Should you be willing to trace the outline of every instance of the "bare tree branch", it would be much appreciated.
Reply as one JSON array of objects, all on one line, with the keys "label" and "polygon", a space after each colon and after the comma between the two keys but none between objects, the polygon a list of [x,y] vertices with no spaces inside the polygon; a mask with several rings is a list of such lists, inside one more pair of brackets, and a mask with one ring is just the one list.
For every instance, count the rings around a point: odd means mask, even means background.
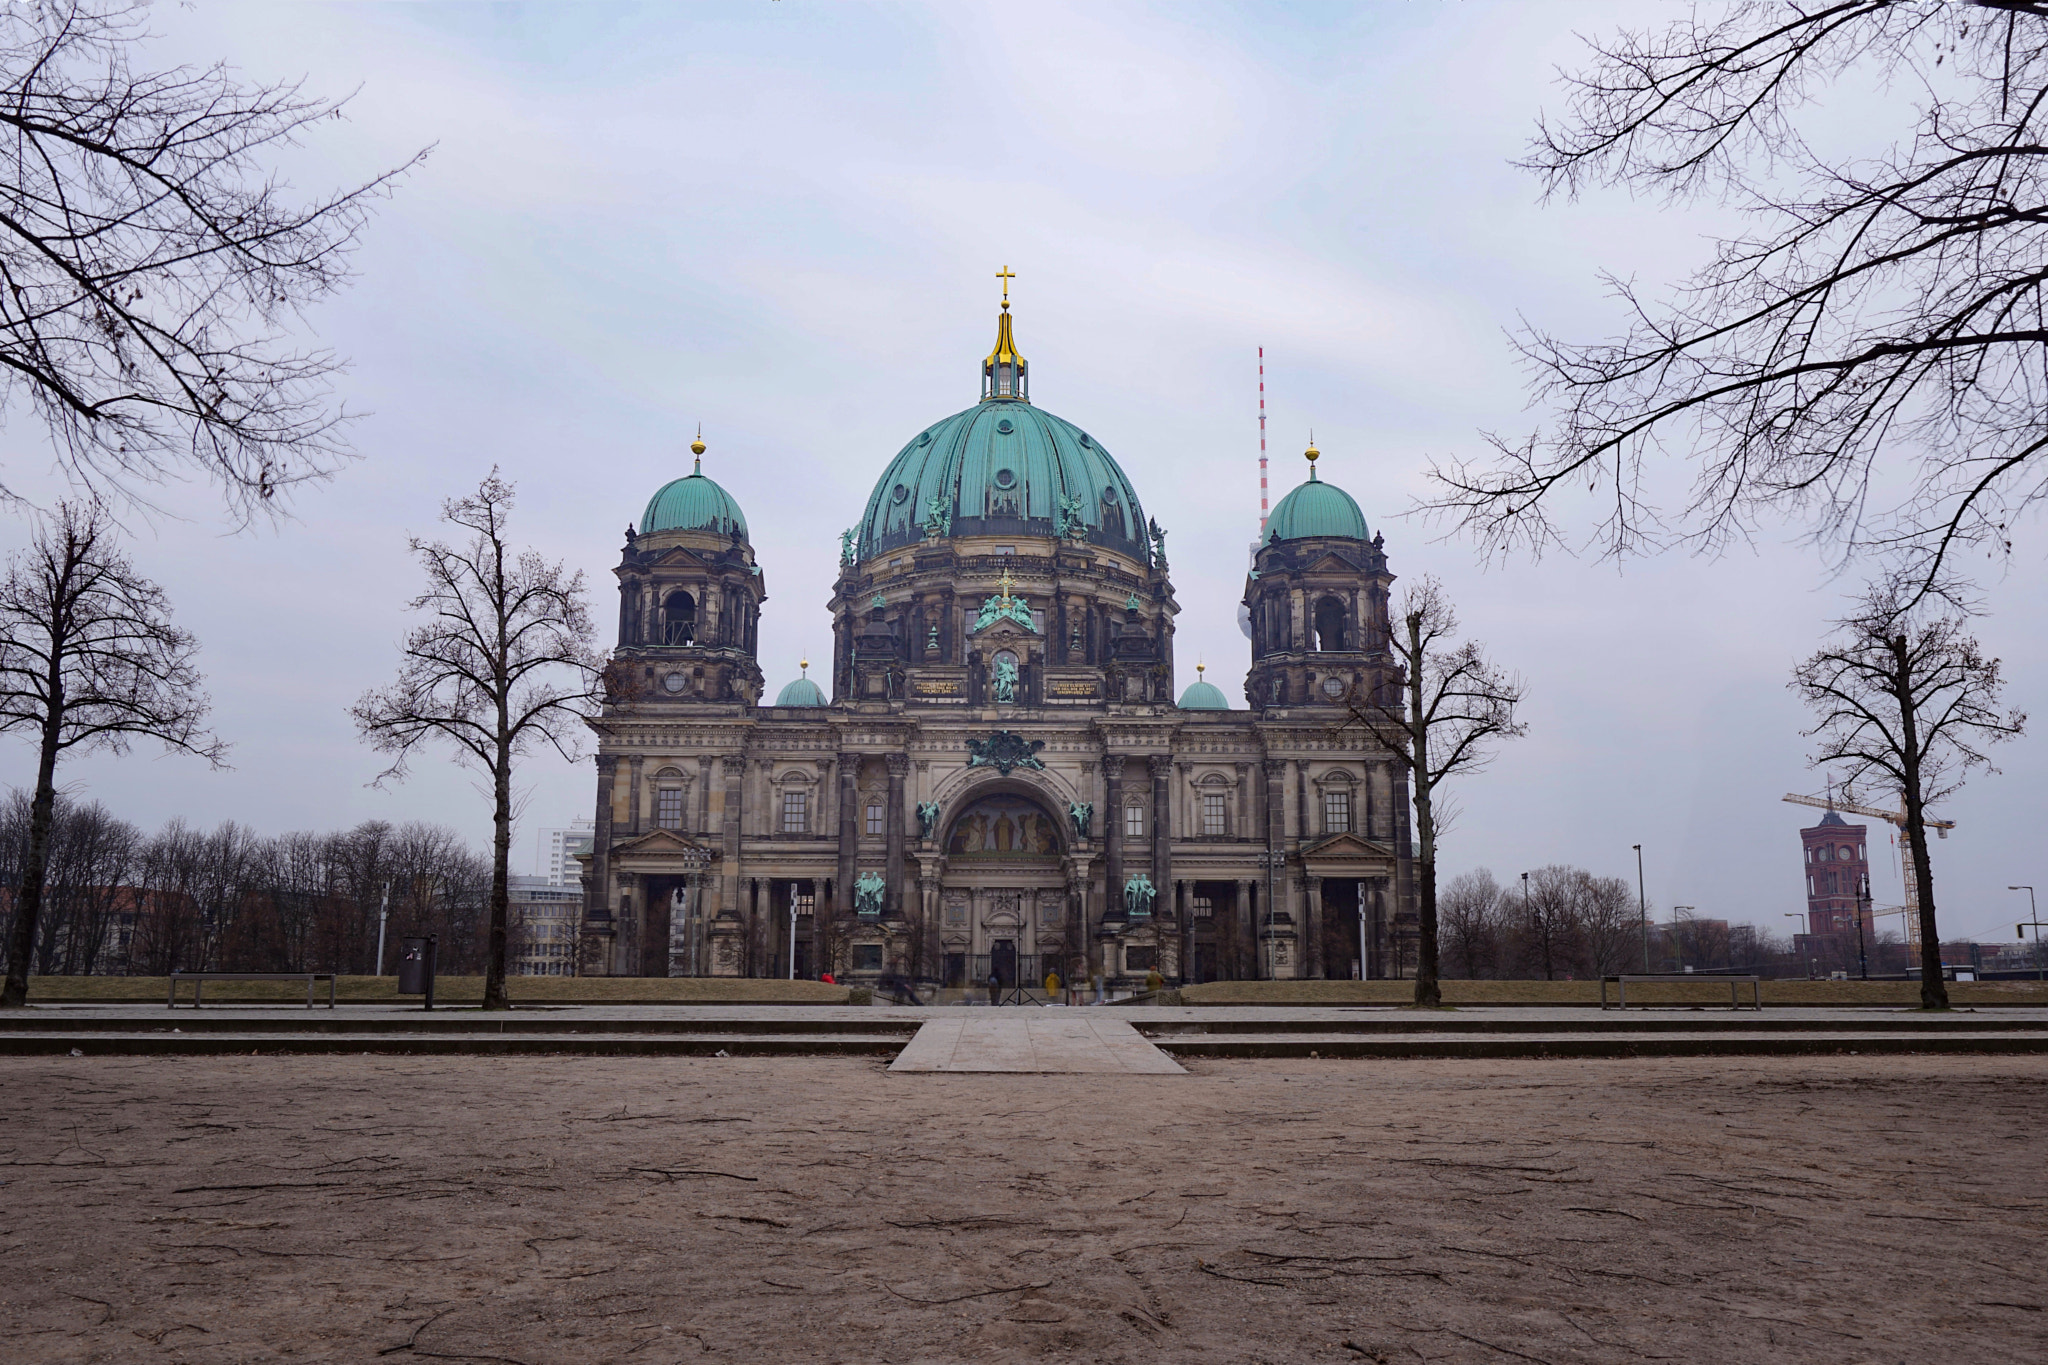
[{"label": "bare tree branch", "polygon": [[1984,658],[1978,642],[1964,631],[1973,608],[1961,586],[1950,578],[1936,582],[1933,592],[1921,577],[1894,571],[1870,586],[1838,626],[1834,639],[1796,669],[1790,685],[1818,718],[1806,734],[1817,741],[1810,763],[1836,769],[1845,797],[1902,800],[1908,852],[1917,886],[1923,1006],[1945,1009],[1930,857],[1926,837],[1926,807],[1956,792],[1971,769],[1994,771],[1986,749],[2023,733],[2025,713],[1999,709],[2003,681],[1998,660]]},{"label": "bare tree branch", "polygon": [[121,551],[105,508],[97,503],[64,503],[39,522],[30,546],[12,558],[0,587],[0,731],[31,731],[38,737],[38,768],[30,815],[30,839],[22,871],[0,1007],[23,1006],[47,868],[57,765],[72,750],[125,753],[135,739],[149,739],[222,767],[227,747],[205,729],[208,702],[194,662],[196,639],[171,623],[168,601],[161,588],[138,575]]},{"label": "bare tree branch", "polygon": [[406,635],[397,679],[385,689],[366,693],[351,710],[361,735],[394,762],[376,781],[401,780],[416,749],[438,740],[487,777],[492,785],[494,838],[486,1008],[506,1008],[505,972],[512,779],[516,759],[542,745],[573,761],[589,718],[595,713],[604,666],[587,608],[583,575],[509,546],[506,529],[515,489],[493,469],[474,494],[443,503],[443,520],[471,534],[460,546],[414,538],[409,545],[427,575],[428,587],[409,606],[426,619]]},{"label": "bare tree branch", "polygon": [[[1517,342],[1555,421],[1522,440],[1495,439],[1488,459],[1440,464],[1427,510],[1447,518],[1495,554],[1573,547],[1580,539],[1557,504],[1583,484],[1600,507],[1588,543],[1612,557],[1678,547],[1712,552],[1745,538],[1765,519],[1790,519],[1835,555],[1887,551],[1934,583],[1958,549],[1986,544],[2004,552],[2014,518],[2048,494],[2041,433],[2048,402],[2048,19],[2037,4],[1959,5],[1932,0],[1850,0],[1829,4],[1735,0],[1709,22],[1695,16],[1595,45],[1587,70],[1566,77],[1571,100],[1563,117],[1542,123],[1526,164],[1554,195],[1602,184],[1681,199],[1716,197],[1749,213],[1764,230],[1720,243],[1713,260],[1667,298],[1651,302],[1625,281],[1608,281],[1631,318],[1622,336],[1599,344],[1572,344],[1526,327]],[[1803,128],[1827,88],[1863,70],[1881,71],[1906,121],[1862,159],[1830,158],[1808,143]],[[1691,465],[1691,493],[1670,507],[1645,490],[1665,461]]]},{"label": "bare tree branch", "polygon": [[1407,589],[1396,612],[1397,622],[1388,639],[1401,673],[1399,686],[1387,688],[1351,710],[1352,723],[1398,730],[1405,742],[1387,746],[1408,769],[1416,818],[1419,950],[1414,1002],[1428,1006],[1440,1005],[1436,870],[1436,851],[1444,807],[1439,787],[1450,779],[1479,772],[1491,762],[1496,742],[1523,736],[1527,727],[1514,716],[1526,690],[1521,680],[1488,663],[1478,642],[1449,643],[1457,630],[1456,614],[1439,580],[1426,576]]},{"label": "bare tree branch", "polygon": [[0,407],[26,401],[48,428],[66,473],[89,488],[139,499],[139,486],[196,471],[218,482],[236,514],[249,516],[284,488],[331,474],[348,455],[326,383],[340,363],[330,353],[299,348],[289,336],[304,309],[341,287],[371,204],[426,153],[355,188],[296,203],[266,163],[318,121],[340,117],[342,103],[309,97],[295,84],[245,86],[224,66],[137,74],[128,61],[145,34],[148,5],[127,0],[46,0],[0,8]]}]

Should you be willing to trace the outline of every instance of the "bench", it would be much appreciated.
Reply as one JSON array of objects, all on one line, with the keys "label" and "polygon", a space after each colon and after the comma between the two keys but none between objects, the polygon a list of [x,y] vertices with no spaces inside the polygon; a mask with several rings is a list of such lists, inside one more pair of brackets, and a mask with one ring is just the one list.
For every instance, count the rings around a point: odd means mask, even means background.
[{"label": "bench", "polygon": [[170,974],[168,1007],[174,1008],[177,1003],[177,988],[180,981],[190,981],[193,985],[192,1005],[196,1009],[200,1007],[205,980],[266,980],[305,981],[307,988],[307,1009],[315,1008],[315,983],[324,977],[329,983],[329,1008],[335,1008],[336,974],[330,972],[282,973],[205,972],[189,972],[174,970]]},{"label": "bench", "polygon": [[[1731,1009],[1750,1008],[1761,1011],[1760,975],[1710,975],[1690,973],[1655,973],[1651,974],[1627,974],[1604,976],[1601,981],[1601,1009],[1615,1008],[1626,1009],[1626,986],[1630,983],[1655,983],[1725,981],[1731,986]],[[1739,988],[1741,983],[1749,983],[1753,992],[1753,1004],[1747,1007],[1740,1005]],[[1617,986],[1617,1003],[1609,1005],[1607,987],[1611,982]]]}]

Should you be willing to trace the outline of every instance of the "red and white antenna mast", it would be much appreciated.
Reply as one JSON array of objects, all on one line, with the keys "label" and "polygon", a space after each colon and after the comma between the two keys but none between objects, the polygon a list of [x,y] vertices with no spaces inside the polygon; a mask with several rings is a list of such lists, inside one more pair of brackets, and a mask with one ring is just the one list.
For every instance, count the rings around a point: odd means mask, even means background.
[{"label": "red and white antenna mast", "polygon": [[1265,389],[1263,362],[1263,346],[1258,347],[1259,398],[1259,429],[1260,451],[1259,460],[1260,482],[1260,536],[1264,536],[1268,515],[1268,490],[1266,430]]}]

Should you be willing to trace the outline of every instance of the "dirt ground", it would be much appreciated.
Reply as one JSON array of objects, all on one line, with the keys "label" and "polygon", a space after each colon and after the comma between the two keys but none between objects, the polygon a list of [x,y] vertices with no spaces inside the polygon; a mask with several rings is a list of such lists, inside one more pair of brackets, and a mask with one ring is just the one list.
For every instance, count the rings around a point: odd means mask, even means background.
[{"label": "dirt ground", "polygon": [[1388,1361],[2038,1362],[2048,1357],[2043,1260],[2048,1058],[1848,1058],[1692,1061],[1196,1061],[1188,1077],[889,1076],[867,1059],[320,1058],[0,1059],[0,1352],[8,1361],[627,1361]]}]

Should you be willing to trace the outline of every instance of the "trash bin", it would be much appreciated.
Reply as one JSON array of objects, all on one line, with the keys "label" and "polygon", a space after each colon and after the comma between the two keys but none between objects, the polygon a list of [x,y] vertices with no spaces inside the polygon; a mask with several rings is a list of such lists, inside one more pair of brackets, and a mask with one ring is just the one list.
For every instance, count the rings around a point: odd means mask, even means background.
[{"label": "trash bin", "polygon": [[424,1009],[432,1009],[437,953],[437,936],[404,938],[398,969],[398,993],[402,995],[421,995],[425,996]]}]

